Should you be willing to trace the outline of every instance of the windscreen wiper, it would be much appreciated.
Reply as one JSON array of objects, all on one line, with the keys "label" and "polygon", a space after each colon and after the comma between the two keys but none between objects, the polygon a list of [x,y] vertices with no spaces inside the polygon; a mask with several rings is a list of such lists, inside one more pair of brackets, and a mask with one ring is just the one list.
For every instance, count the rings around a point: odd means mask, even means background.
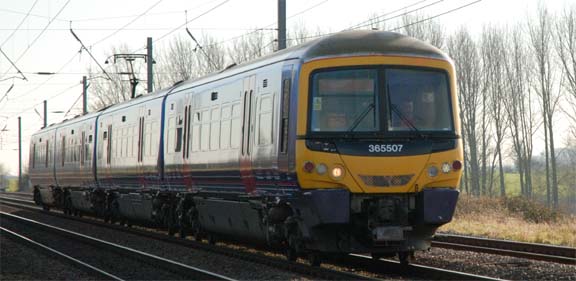
[{"label": "windscreen wiper", "polygon": [[367,115],[370,111],[370,110],[374,108],[374,104],[373,102],[368,105],[368,106],[355,120],[348,130],[346,131],[348,132],[352,132],[361,122]]},{"label": "windscreen wiper", "polygon": [[408,120],[404,114],[393,104],[391,104],[391,108],[394,113],[406,124],[415,132],[420,136],[418,137],[424,138],[423,134],[417,128],[412,122],[413,121]]}]

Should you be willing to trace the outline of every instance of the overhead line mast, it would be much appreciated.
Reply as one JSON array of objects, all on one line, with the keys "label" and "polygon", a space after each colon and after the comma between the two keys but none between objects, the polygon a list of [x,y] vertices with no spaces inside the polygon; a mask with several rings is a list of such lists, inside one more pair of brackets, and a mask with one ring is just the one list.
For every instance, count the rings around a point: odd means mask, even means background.
[{"label": "overhead line mast", "polygon": [[278,0],[278,50],[281,50],[286,48],[286,0]]}]

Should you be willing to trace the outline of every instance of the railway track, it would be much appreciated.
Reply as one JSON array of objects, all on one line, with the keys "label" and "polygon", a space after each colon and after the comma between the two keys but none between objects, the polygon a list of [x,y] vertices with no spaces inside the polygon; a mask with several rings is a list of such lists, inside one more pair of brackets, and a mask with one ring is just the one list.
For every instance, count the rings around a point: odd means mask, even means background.
[{"label": "railway track", "polygon": [[124,280],[119,277],[111,274],[101,269],[91,265],[64,253],[60,251],[54,249],[48,246],[33,240],[28,237],[7,229],[3,227],[0,227],[0,233],[18,241],[22,243],[22,242],[36,249],[46,252],[50,255],[53,256],[62,261],[66,261],[70,264],[81,269],[82,271],[93,274],[101,278],[108,280]]},{"label": "railway track", "polygon": [[[186,240],[169,236],[164,233],[155,232],[138,228],[128,228],[120,225],[110,224],[97,220],[72,217],[60,213],[52,212],[48,212],[50,215],[70,220],[79,221],[102,227],[109,228],[122,232],[133,234],[189,248],[196,250],[200,250],[253,262],[259,264],[267,265],[279,269],[310,276],[316,279],[337,280],[376,280],[368,277],[352,273],[339,271],[321,267],[313,267],[302,263],[288,262],[282,257],[273,257],[266,255],[240,250],[236,247],[229,247],[209,244],[191,240]],[[0,202],[5,205],[30,210],[42,212],[46,213],[41,207],[35,206],[33,201],[16,198],[7,198],[0,195]]]},{"label": "railway track", "polygon": [[574,248],[550,245],[512,241],[474,237],[458,235],[444,234],[437,234],[432,244],[433,247],[439,247],[443,248],[469,251],[503,255],[536,260],[567,264],[576,265],[576,249]]},{"label": "railway track", "polygon": [[[432,243],[433,247],[479,252],[493,254],[510,256],[529,259],[575,265],[576,263],[576,248],[567,247],[543,244],[529,243],[505,240],[494,239],[438,233]],[[0,199],[4,199],[22,203],[34,203],[28,200],[17,198],[8,198],[5,196],[0,196]],[[23,197],[27,194],[22,194]],[[33,195],[29,194],[30,198]]]},{"label": "railway track", "polygon": [[[207,280],[225,280],[229,281],[236,280],[231,278],[164,258],[146,253],[117,244],[95,238],[75,232],[53,226],[8,213],[0,212],[0,217],[3,221],[2,231],[14,237],[27,240],[35,246],[56,254],[105,278],[114,280],[137,279]],[[34,238],[28,238],[23,235],[20,235],[16,232],[23,232]]]},{"label": "railway track", "polygon": [[[447,270],[414,264],[408,265],[401,265],[395,261],[381,259],[377,261],[371,259],[371,257],[360,255],[351,255],[344,257],[339,257],[335,259],[329,258],[328,262],[343,266],[365,271],[378,275],[383,274],[396,274],[403,277],[409,276],[416,278],[444,280],[495,280],[495,279],[483,276]],[[300,273],[306,272],[310,270],[309,266],[297,263],[288,263],[282,258],[278,258],[272,259],[268,256],[258,257],[252,253],[244,253],[235,249],[230,251],[222,247],[216,247],[216,249],[211,245],[188,240],[184,240],[168,236],[163,233],[152,232],[144,230],[132,229],[104,223],[97,221],[95,223],[101,224],[107,227],[114,227],[121,231],[125,231],[133,233],[138,232],[142,235],[144,235],[185,246],[202,249],[240,258],[266,264]],[[358,279],[358,275],[346,276],[339,276],[339,273],[331,276],[320,272],[318,273],[307,273],[313,276],[326,279]],[[493,254],[509,255],[507,252],[499,252],[495,248]],[[67,218],[72,218],[58,213],[50,213],[55,215]],[[22,199],[14,199],[15,202],[23,203]],[[443,235],[439,235],[444,239],[450,239]],[[532,258],[527,255],[522,258]],[[33,204],[29,200],[27,204]],[[256,261],[259,259],[263,259],[263,261]],[[465,250],[475,250],[466,248]],[[32,207],[38,210],[38,207]]]}]

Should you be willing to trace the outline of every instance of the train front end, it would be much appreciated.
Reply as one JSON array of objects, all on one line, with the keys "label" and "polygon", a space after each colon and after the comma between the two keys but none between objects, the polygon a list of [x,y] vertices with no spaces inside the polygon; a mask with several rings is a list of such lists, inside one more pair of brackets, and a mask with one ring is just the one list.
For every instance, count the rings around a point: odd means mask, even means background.
[{"label": "train front end", "polygon": [[399,254],[402,261],[415,251],[428,249],[433,235],[438,227],[451,221],[459,193],[457,189],[461,178],[463,155],[458,112],[454,68],[450,60],[396,52],[392,55],[365,55],[322,57],[304,63],[300,71],[296,152],[296,170],[304,199],[292,203],[299,227],[291,239],[321,252],[346,252],[371,253],[377,257]]}]

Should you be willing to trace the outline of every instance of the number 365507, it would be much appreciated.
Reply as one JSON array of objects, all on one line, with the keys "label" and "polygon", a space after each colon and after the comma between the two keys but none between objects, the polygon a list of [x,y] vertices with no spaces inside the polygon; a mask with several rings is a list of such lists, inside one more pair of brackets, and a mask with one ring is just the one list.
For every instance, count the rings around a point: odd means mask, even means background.
[{"label": "number 365507", "polygon": [[374,145],[372,144],[368,146],[368,151],[371,152],[384,152],[382,153],[391,152],[401,152],[403,148],[403,145],[401,144],[378,144]]}]

